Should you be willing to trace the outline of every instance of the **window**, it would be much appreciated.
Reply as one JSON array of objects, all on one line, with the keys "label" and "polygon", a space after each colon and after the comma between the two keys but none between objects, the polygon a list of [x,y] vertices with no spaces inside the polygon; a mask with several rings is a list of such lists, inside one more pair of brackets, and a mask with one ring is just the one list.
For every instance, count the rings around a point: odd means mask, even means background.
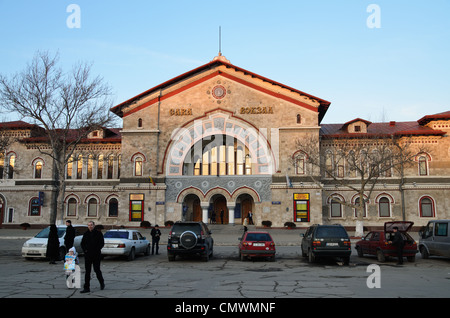
[{"label": "window", "polygon": [[40,160],[39,160],[35,162],[34,167],[34,179],[41,179],[42,177],[42,172],[43,162]]},{"label": "window", "polygon": [[68,217],[72,217],[77,215],[77,200],[74,198],[70,198],[67,203],[67,215]]},{"label": "window", "polygon": [[113,179],[113,173],[114,157],[113,155],[109,155],[107,158],[107,179]]},{"label": "window", "polygon": [[295,162],[296,174],[302,175],[305,174],[305,158],[303,157],[297,157],[296,161]]},{"label": "window", "polygon": [[14,175],[15,157],[16,159],[15,155],[10,155],[9,158],[8,163],[7,178],[9,179],[13,179]]},{"label": "window", "polygon": [[390,202],[388,198],[384,197],[381,197],[379,201],[379,216],[382,217],[390,217]]},{"label": "window", "polygon": [[421,198],[419,203],[420,209],[420,216],[423,217],[434,217],[435,213],[434,208],[434,203],[432,199],[428,197],[425,197]]},{"label": "window", "polygon": [[82,177],[83,163],[83,159],[82,155],[79,155],[77,159],[76,164],[77,172],[76,179],[81,179]]},{"label": "window", "polygon": [[98,156],[97,173],[97,179],[102,179],[103,177],[103,167],[104,157],[102,154]]},{"label": "window", "polygon": [[66,178],[68,179],[72,179],[73,169],[73,156],[71,156],[68,161],[67,165],[67,169]]},{"label": "window", "polygon": [[87,170],[87,179],[92,179],[93,169],[94,161],[94,157],[93,155],[89,155],[88,157]]},{"label": "window", "polygon": [[0,153],[0,179],[3,179],[4,169],[4,154],[2,153]]},{"label": "window", "polygon": [[137,176],[142,176],[143,163],[143,159],[141,157],[137,157],[135,160],[134,169],[134,175]]},{"label": "window", "polygon": [[142,118],[139,118],[138,121],[138,128],[142,128],[143,126]]},{"label": "window", "polygon": [[301,124],[301,115],[299,114],[298,113],[296,118],[297,120],[297,124]]},{"label": "window", "polygon": [[29,205],[29,216],[40,216],[41,212],[41,207],[39,203],[39,198],[37,197],[35,197],[31,199]]},{"label": "window", "polygon": [[355,125],[354,127],[354,131],[357,132],[361,132],[361,126],[359,125]]},{"label": "window", "polygon": [[342,217],[342,212],[341,205],[339,201],[333,198],[331,201],[331,217]]},{"label": "window", "polygon": [[117,177],[119,180],[120,176],[121,168],[121,163],[122,155],[118,155],[118,160],[117,173]]},{"label": "window", "polygon": [[96,217],[97,215],[97,200],[94,198],[90,198],[88,201],[88,207],[87,216],[90,217]]},{"label": "window", "polygon": [[419,168],[419,174],[420,176],[424,176],[428,175],[428,161],[426,156],[420,156],[418,160]]},{"label": "window", "polygon": [[448,233],[448,223],[435,223],[435,236],[442,236],[447,237]]},{"label": "window", "polygon": [[112,198],[109,200],[108,215],[110,217],[118,217],[118,200],[116,198]]}]

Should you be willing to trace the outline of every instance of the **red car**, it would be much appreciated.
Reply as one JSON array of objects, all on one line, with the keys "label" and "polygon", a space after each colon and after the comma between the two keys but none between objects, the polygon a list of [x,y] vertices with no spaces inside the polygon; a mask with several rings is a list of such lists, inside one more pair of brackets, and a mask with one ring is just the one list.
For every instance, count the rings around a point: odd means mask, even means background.
[{"label": "red car", "polygon": [[384,262],[388,256],[397,257],[396,248],[389,242],[394,238],[393,228],[398,226],[398,231],[402,234],[405,244],[403,250],[403,256],[407,258],[408,261],[413,262],[415,261],[415,256],[418,251],[417,248],[417,244],[413,238],[407,233],[411,228],[414,223],[407,221],[397,221],[393,222],[386,222],[384,225],[384,230],[377,230],[369,232],[364,238],[356,243],[355,248],[357,251],[359,257],[363,257],[363,254],[376,255],[379,262]]},{"label": "red car", "polygon": [[239,250],[239,256],[242,262],[246,257],[250,258],[257,257],[269,257],[271,261],[275,261],[275,252],[276,254],[275,244],[270,234],[266,232],[254,231],[246,231],[240,239]]}]

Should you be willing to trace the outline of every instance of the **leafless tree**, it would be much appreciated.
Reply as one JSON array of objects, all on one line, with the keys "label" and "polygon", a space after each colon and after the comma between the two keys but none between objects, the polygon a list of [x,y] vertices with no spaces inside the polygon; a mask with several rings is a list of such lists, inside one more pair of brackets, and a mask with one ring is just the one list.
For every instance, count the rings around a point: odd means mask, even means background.
[{"label": "leafless tree", "polygon": [[100,76],[91,77],[91,64],[81,63],[75,64],[70,72],[64,72],[58,65],[59,55],[52,56],[47,52],[37,52],[29,65],[20,73],[15,74],[10,78],[0,74],[0,106],[4,110],[18,114],[25,120],[30,120],[45,130],[45,138],[36,143],[42,153],[52,158],[53,162],[52,176],[54,184],[51,208],[50,222],[55,223],[58,214],[62,219],[64,208],[65,178],[65,168],[70,157],[80,143],[93,131],[109,126],[114,120],[109,110],[112,105],[111,89]]},{"label": "leafless tree", "polygon": [[405,166],[411,163],[411,159],[415,154],[410,145],[391,135],[372,135],[369,137],[349,138],[341,139],[337,138],[329,139],[323,138],[319,141],[318,137],[304,138],[297,141],[298,156],[292,158],[294,166],[298,163],[299,155],[306,164],[305,174],[324,190],[328,186],[339,188],[349,189],[358,194],[358,200],[351,202],[336,197],[332,199],[343,205],[357,210],[357,218],[355,236],[363,236],[363,217],[366,203],[368,202],[375,187],[380,178],[391,177],[394,170],[398,171],[401,165]]}]

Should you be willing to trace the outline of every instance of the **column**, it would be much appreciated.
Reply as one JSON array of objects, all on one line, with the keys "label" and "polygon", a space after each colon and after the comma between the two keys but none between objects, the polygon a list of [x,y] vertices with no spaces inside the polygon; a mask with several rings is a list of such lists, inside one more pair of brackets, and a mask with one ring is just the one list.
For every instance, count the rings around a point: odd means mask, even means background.
[{"label": "column", "polygon": [[229,223],[230,225],[234,225],[235,223],[235,214],[234,216],[235,205],[233,204],[232,206],[228,206],[227,204],[227,206],[229,213]]},{"label": "column", "polygon": [[202,214],[202,222],[206,224],[208,224],[208,215],[209,203],[206,203],[206,205],[202,203],[201,202]]}]

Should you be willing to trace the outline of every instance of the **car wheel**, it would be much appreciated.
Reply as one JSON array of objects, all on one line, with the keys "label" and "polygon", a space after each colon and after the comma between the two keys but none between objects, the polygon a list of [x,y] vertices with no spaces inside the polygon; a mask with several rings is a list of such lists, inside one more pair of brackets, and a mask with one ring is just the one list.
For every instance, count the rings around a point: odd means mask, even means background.
[{"label": "car wheel", "polygon": [[130,252],[127,259],[129,261],[131,261],[135,259],[135,250],[133,247],[130,251]]},{"label": "car wheel", "polygon": [[385,262],[386,259],[382,250],[377,250],[377,260],[380,262]]},{"label": "car wheel", "polygon": [[343,261],[344,265],[349,265],[350,261],[350,257],[343,257]]},{"label": "car wheel", "polygon": [[168,254],[168,261],[170,262],[175,261],[175,259],[176,255],[172,254]]},{"label": "car wheel", "polygon": [[208,262],[209,260],[209,249],[207,249],[202,256],[203,261]]},{"label": "car wheel", "polygon": [[363,257],[363,255],[362,248],[360,246],[356,246],[355,248],[357,251],[357,253],[358,257]]},{"label": "car wheel", "polygon": [[421,246],[420,248],[420,252],[423,259],[427,259],[429,258],[429,254],[427,250],[424,246]]},{"label": "car wheel", "polygon": [[190,249],[194,248],[197,244],[197,236],[194,232],[190,231],[184,231],[180,236],[180,245],[184,247],[186,249]]},{"label": "car wheel", "polygon": [[314,263],[316,259],[314,254],[313,253],[311,249],[308,252],[308,262],[310,263]]}]

